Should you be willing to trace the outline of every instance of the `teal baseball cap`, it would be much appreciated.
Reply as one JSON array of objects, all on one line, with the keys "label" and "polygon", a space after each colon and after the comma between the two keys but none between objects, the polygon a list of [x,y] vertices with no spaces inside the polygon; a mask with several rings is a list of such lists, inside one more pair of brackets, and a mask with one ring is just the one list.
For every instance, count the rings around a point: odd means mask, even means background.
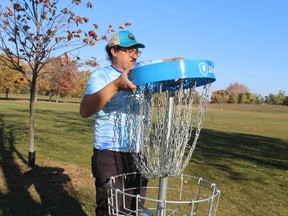
[{"label": "teal baseball cap", "polygon": [[136,46],[140,48],[145,48],[145,45],[141,43],[138,43],[134,35],[129,31],[121,31],[114,33],[111,37],[109,41],[108,46],[109,48],[114,46],[118,46],[126,48],[134,46]]}]

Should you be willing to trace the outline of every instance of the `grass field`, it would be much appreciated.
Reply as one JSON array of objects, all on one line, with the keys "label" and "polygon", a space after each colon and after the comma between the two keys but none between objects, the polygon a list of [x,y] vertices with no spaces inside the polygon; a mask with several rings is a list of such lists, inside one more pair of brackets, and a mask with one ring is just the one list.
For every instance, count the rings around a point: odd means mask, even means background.
[{"label": "grass field", "polygon": [[[36,132],[35,136],[36,162],[37,166],[32,170],[26,166],[28,151],[28,100],[0,100],[0,215],[68,215],[93,215],[95,199],[94,194],[94,181],[90,171],[90,157],[92,153],[93,127],[93,118],[83,119],[79,116],[79,103],[57,103],[42,101],[36,102]],[[286,216],[288,212],[287,200],[288,194],[288,107],[263,105],[219,105],[209,104],[202,131],[194,153],[190,162],[185,170],[185,174],[201,177],[215,183],[221,191],[220,201],[217,215],[229,216],[238,215],[269,215]]]}]

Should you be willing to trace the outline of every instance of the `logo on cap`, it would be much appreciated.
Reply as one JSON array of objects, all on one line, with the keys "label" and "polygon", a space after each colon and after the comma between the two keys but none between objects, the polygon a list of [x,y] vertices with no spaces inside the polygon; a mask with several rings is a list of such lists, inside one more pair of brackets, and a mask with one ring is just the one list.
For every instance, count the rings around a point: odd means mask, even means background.
[{"label": "logo on cap", "polygon": [[134,40],[135,40],[135,38],[133,34],[131,33],[128,35],[129,39]]}]

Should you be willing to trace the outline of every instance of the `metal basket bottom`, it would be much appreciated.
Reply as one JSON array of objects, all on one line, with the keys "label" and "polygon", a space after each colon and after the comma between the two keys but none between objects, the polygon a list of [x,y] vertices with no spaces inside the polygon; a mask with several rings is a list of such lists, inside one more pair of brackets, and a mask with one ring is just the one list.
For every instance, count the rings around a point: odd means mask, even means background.
[{"label": "metal basket bottom", "polygon": [[[122,215],[149,216],[188,215],[196,215],[215,216],[217,209],[220,196],[220,191],[215,184],[198,177],[185,175],[183,174],[176,177],[169,177],[167,188],[167,195],[165,200],[159,200],[158,197],[159,186],[153,186],[159,184],[159,179],[149,179],[149,183],[148,186],[139,188],[125,188],[125,180],[132,175],[136,175],[138,173],[129,173],[116,176],[110,178],[108,185],[108,199],[109,215]],[[146,190],[146,196],[142,196],[139,194],[133,194],[133,191],[142,189],[140,190]],[[126,201],[129,199],[133,200],[135,204],[133,208],[128,206]],[[116,182],[120,180],[122,183],[121,189],[116,187]]]}]

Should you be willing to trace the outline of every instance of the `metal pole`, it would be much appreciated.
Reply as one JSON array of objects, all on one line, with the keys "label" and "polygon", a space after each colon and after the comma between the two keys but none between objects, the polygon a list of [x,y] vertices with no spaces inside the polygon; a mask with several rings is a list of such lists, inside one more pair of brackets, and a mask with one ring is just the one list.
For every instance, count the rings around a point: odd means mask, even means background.
[{"label": "metal pole", "polygon": [[[165,137],[166,135],[166,139],[163,139],[162,146],[162,155],[161,168],[161,172],[164,176],[160,177],[159,181],[158,200],[161,200],[158,204],[157,211],[157,216],[164,216],[165,204],[166,196],[167,198],[168,178],[167,171],[169,171],[169,168],[166,163],[168,161],[169,157],[169,140],[171,129],[173,110],[174,102],[174,98],[171,94],[169,90],[168,93],[169,103],[166,107],[164,115],[164,120],[163,125],[164,123],[163,129],[164,127],[163,133],[168,133],[162,137]],[[165,121],[167,117],[166,116],[168,113],[168,119],[169,120]],[[167,109],[168,106],[168,111]]]}]

